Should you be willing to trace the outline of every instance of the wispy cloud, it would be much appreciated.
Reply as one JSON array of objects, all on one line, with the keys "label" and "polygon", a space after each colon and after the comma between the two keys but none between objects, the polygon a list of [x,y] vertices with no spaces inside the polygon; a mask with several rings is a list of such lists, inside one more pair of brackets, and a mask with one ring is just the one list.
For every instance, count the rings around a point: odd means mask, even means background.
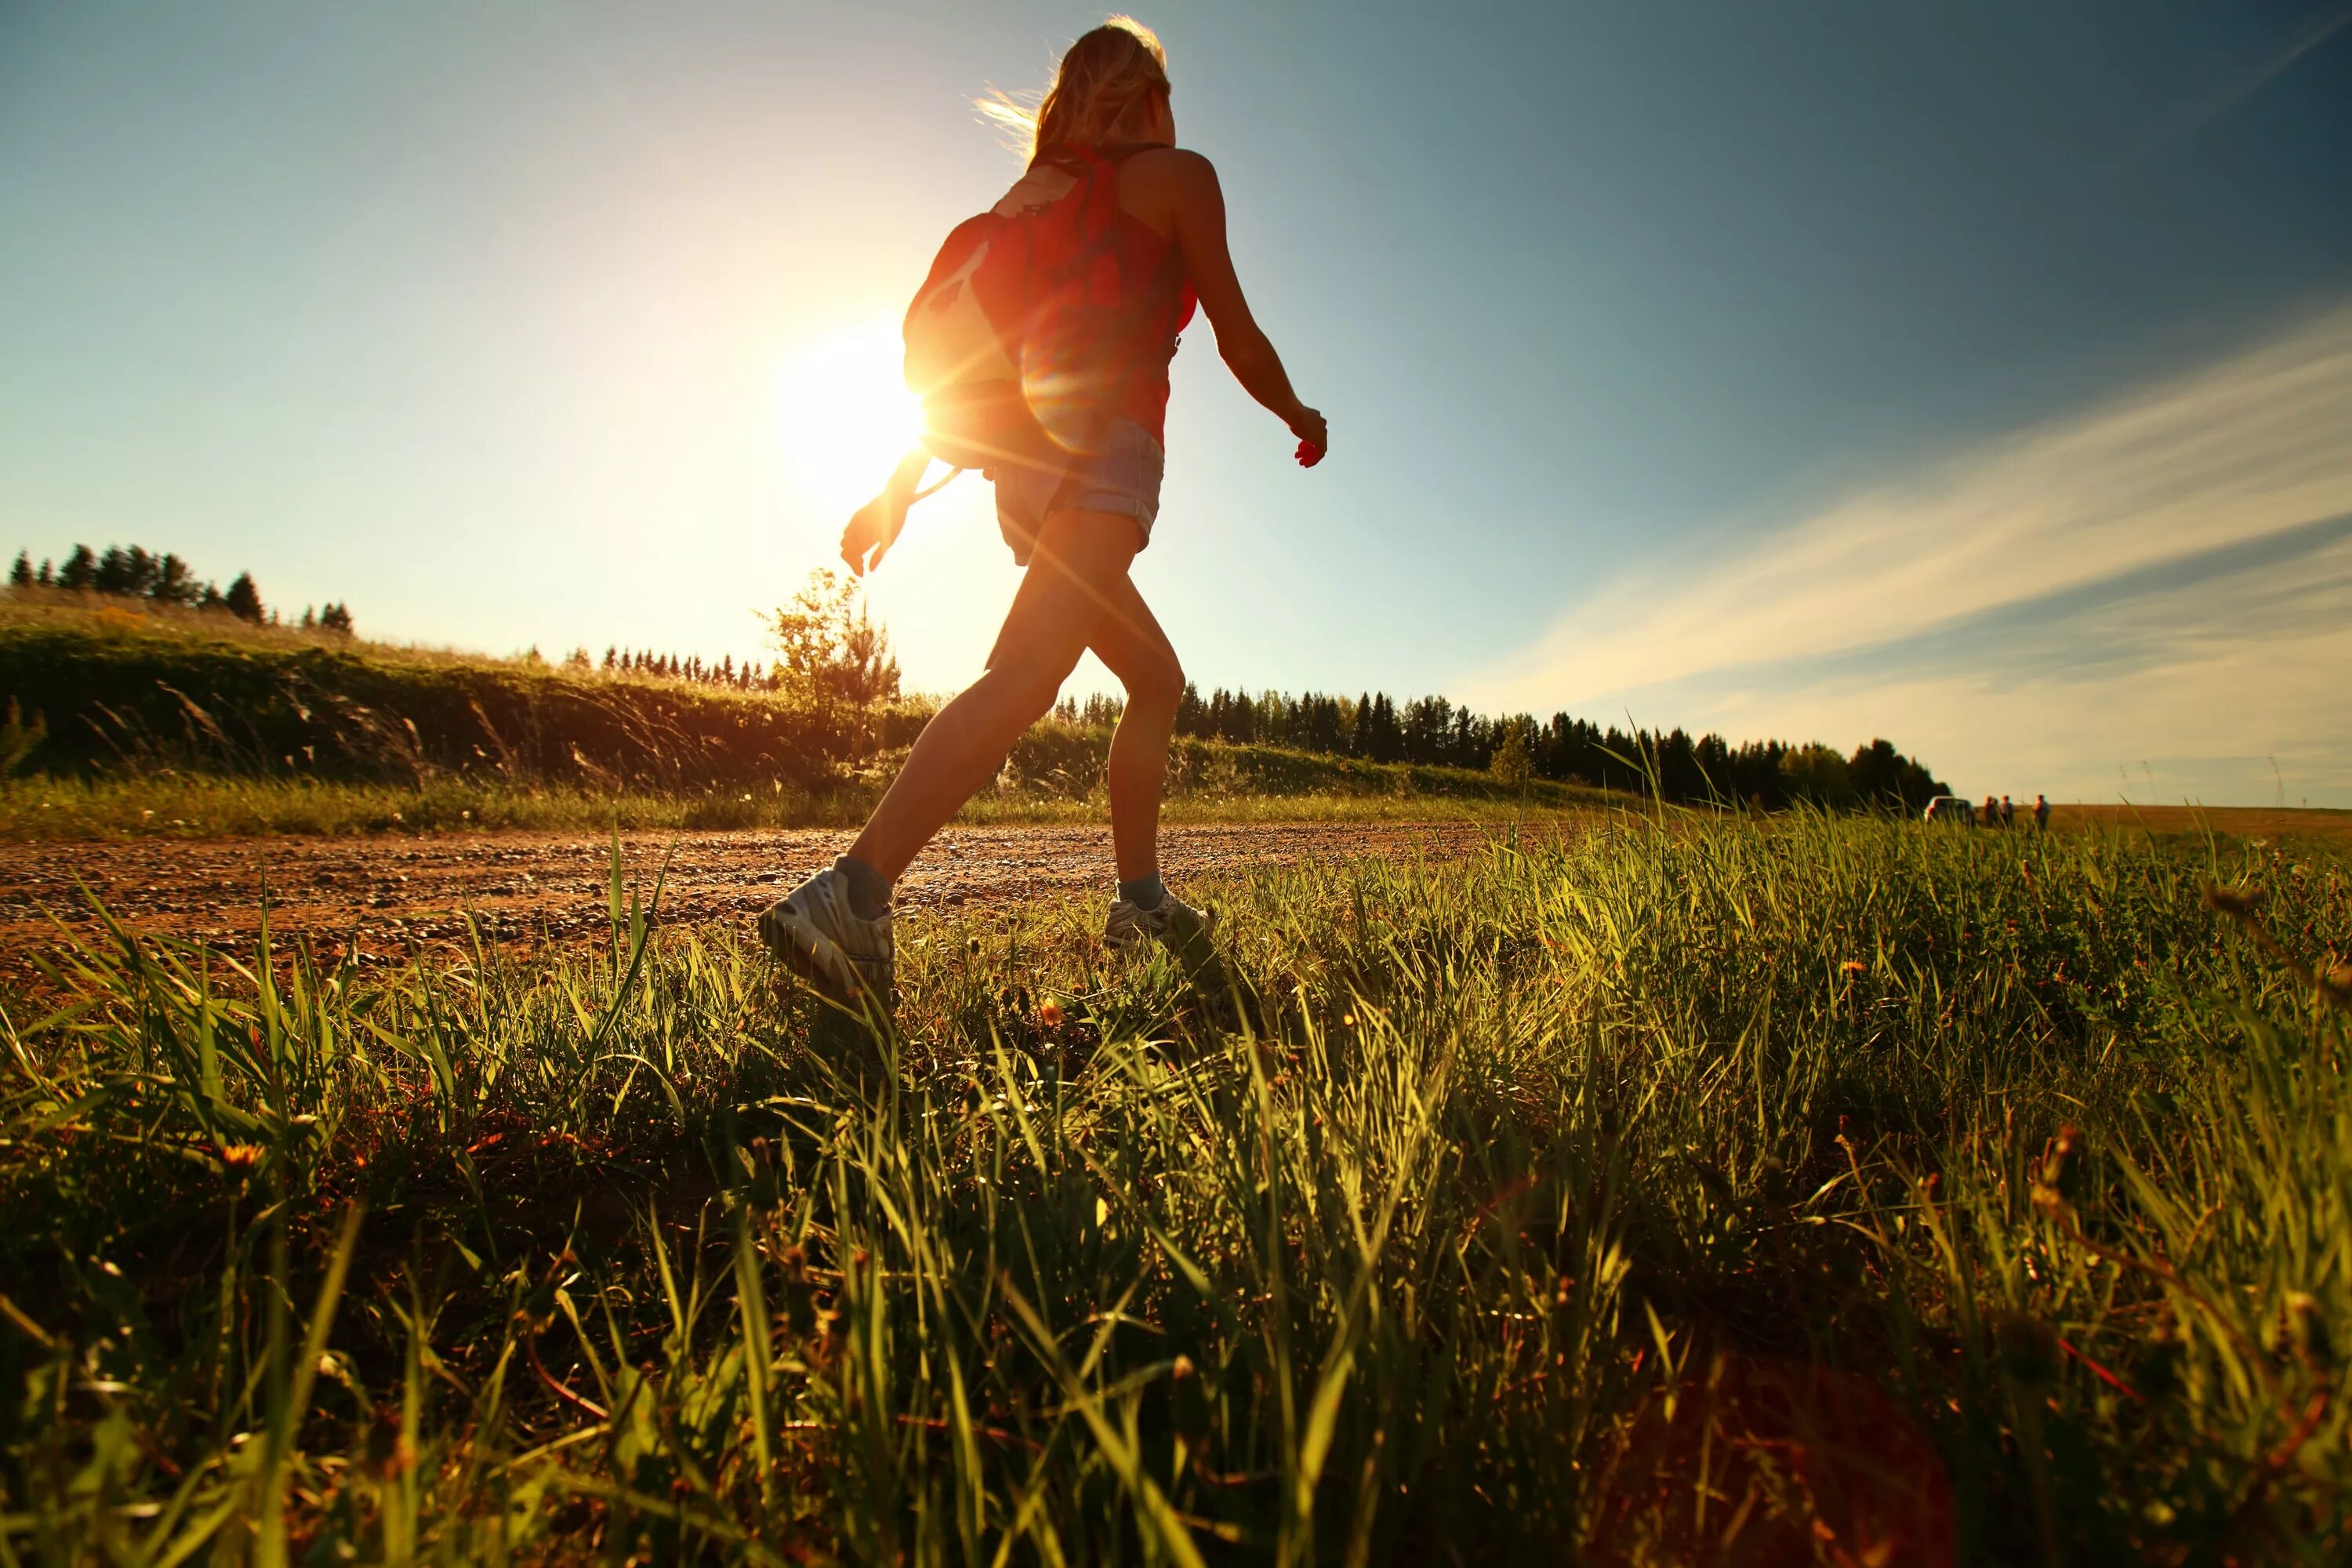
[{"label": "wispy cloud", "polygon": [[[2352,641],[2352,308],[2336,309],[2196,373],[1971,452],[1903,483],[1878,486],[1779,529],[1633,574],[1573,607],[1526,653],[1486,673],[1481,698],[1502,706],[1599,711],[1620,707],[1675,721],[1856,739],[1867,730],[1921,745],[1939,732],[1979,760],[2111,781],[2116,758],[2256,756],[2303,747],[2311,770],[2352,761],[2352,704],[2339,696]],[[1805,718],[1846,720],[1837,730],[1807,731]]]},{"label": "wispy cloud", "polygon": [[2190,102],[2157,129],[2137,150],[2144,156],[2188,138],[2229,113],[2310,52],[2352,25],[2352,5],[2345,5],[2305,21],[2270,54],[2216,83],[2209,92]]}]

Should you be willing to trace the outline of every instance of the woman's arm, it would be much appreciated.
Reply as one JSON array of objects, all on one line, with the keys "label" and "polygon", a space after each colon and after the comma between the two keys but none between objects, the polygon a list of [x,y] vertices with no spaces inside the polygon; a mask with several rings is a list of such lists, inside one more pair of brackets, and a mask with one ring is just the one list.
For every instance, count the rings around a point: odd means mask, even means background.
[{"label": "woman's arm", "polygon": [[927,449],[917,446],[899,461],[880,495],[854,514],[843,535],[841,555],[855,575],[862,577],[878,565],[904,526],[908,510],[915,499],[931,456]]},{"label": "woman's arm", "polygon": [[1167,171],[1173,198],[1173,232],[1190,280],[1214,331],[1221,356],[1247,393],[1284,422],[1295,435],[1319,451],[1328,448],[1328,428],[1321,414],[1301,403],[1270,340],[1255,320],[1237,279],[1228,247],[1225,208],[1218,178],[1211,162],[1196,153],[1171,150]]}]

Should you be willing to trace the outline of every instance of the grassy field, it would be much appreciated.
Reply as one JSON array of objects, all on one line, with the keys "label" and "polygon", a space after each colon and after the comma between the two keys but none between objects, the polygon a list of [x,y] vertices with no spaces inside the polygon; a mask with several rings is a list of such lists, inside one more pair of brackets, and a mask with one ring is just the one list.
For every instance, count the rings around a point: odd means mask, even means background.
[{"label": "grassy field", "polygon": [[8,703],[0,774],[144,779],[193,775],[294,784],[346,783],[419,787],[453,781],[509,788],[687,795],[755,788],[819,789],[875,746],[908,743],[924,718],[919,705],[887,704],[866,711],[802,697],[520,659],[499,659],[245,625],[230,617],[87,605],[14,593],[0,596],[0,694]]},{"label": "grassy field", "polygon": [[[562,831],[841,826],[860,823],[879,797],[887,766],[901,752],[832,786],[675,792],[514,786],[453,776],[415,785],[178,773],[89,780],[34,777],[0,781],[0,839],[58,840],[156,836],[191,838],[244,835],[424,833],[493,829]],[[1163,820],[1171,824],[1281,821],[1517,820],[1627,804],[1622,795],[1538,780],[1515,788],[1472,772],[1317,757],[1269,748],[1179,742]],[[1098,777],[1108,735],[1048,724],[1024,746],[1084,755],[1083,780],[1015,777],[973,799],[954,820],[968,824],[1100,822],[1108,810]]]},{"label": "grassy field", "polygon": [[2269,844],[2304,839],[2326,839],[2352,844],[2352,809],[2318,808],[2218,807],[2111,804],[2058,805],[2053,811],[2052,827],[2062,830],[2085,826],[2121,831],[2197,837],[2213,835]]},{"label": "grassy field", "polygon": [[1274,873],[1219,889],[1217,953],[1114,959],[1072,908],[1048,904],[908,926],[896,1021],[878,1029],[774,991],[765,961],[711,933],[650,932],[618,887],[608,947],[361,973],[261,952],[244,969],[152,942],[59,954],[57,997],[6,1005],[0,1118],[0,1537],[8,1561],[1483,1562],[1508,1553],[1611,1563],[2339,1563],[2352,1545],[2352,1102],[2342,996],[2324,981],[2352,942],[2352,864],[2333,846],[2214,851],[2098,833],[2011,837],[1804,816],[1771,823],[1617,817],[1594,833],[1440,869],[1388,861]]},{"label": "grassy field", "polygon": [[[866,712],[761,690],[360,641],[163,606],[135,608],[60,594],[0,593],[0,838],[416,832],[487,827],[558,830],[845,826],[863,819],[932,709],[928,700],[894,700]],[[1623,795],[1542,779],[1511,785],[1476,771],[1369,762],[1185,736],[1171,749],[1170,821],[1490,819],[1625,801]],[[1002,780],[962,815],[967,823],[1098,820],[1108,730],[1047,721],[1019,742]]]}]

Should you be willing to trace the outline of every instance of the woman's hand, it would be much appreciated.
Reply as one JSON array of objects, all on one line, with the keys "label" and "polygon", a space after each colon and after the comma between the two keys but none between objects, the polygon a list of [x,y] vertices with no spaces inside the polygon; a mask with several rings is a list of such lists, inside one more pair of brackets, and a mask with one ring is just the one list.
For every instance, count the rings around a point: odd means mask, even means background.
[{"label": "woman's hand", "polygon": [[883,493],[857,510],[845,527],[841,542],[841,556],[855,575],[862,577],[879,564],[903,527],[907,513],[904,504],[894,504],[894,489],[887,487]]},{"label": "woman's hand", "polygon": [[1286,422],[1290,431],[1302,443],[1297,458],[1302,467],[1314,467],[1328,449],[1328,424],[1319,411],[1301,405]]},{"label": "woman's hand", "polygon": [[862,577],[877,567],[899,534],[930,459],[929,453],[919,447],[901,460],[880,494],[855,513],[842,534],[841,556],[856,576]]}]

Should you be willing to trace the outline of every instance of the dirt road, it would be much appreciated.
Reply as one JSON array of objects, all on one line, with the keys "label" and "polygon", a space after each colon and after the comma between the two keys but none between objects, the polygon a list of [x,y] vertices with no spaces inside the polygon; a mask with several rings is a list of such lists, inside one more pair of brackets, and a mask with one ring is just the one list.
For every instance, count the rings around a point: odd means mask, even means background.
[{"label": "dirt road", "polygon": [[[572,836],[483,834],[424,837],[217,839],[0,845],[0,957],[11,967],[61,940],[45,909],[85,932],[96,927],[84,886],[126,925],[243,948],[257,930],[265,877],[275,931],[308,933],[326,955],[354,947],[370,959],[400,958],[415,944],[462,941],[467,911],[490,939],[580,938],[605,928],[611,840]],[[951,828],[940,837],[900,885],[901,907],[918,910],[1108,888],[1112,860],[1108,828],[1091,826]],[[780,896],[813,867],[847,846],[840,830],[700,832],[677,836],[659,909],[667,923],[742,920]],[[1174,879],[1325,858],[1464,856],[1492,831],[1477,824],[1254,825],[1164,828],[1163,858]],[[625,878],[648,890],[673,835],[624,837]]]},{"label": "dirt road", "polygon": [[[46,910],[83,931],[96,928],[84,887],[126,924],[243,949],[257,932],[265,877],[276,931],[306,933],[330,956],[353,947],[373,959],[400,958],[414,945],[463,941],[467,911],[490,940],[574,939],[602,931],[606,917],[610,839],[580,835],[474,834],[415,837],[148,839],[97,843],[0,843],[0,969],[21,971],[26,957],[60,941]],[[829,830],[641,834],[623,839],[625,879],[646,890],[675,837],[676,848],[659,911],[670,924],[742,920],[780,895],[809,869],[846,846],[850,834]],[[1108,830],[1100,826],[951,827],[932,845],[900,886],[901,907],[912,910],[1015,900],[1076,890],[1108,891],[1111,860]],[[1176,879],[1326,858],[1465,855],[1494,830],[1479,824],[1454,823],[1210,825],[1163,829],[1164,860]],[[2115,808],[2060,805],[2053,826],[2064,830],[2095,820],[2178,833],[2205,822],[2237,834],[2280,833],[2352,838],[2352,813],[2158,810],[2136,816]]]}]

